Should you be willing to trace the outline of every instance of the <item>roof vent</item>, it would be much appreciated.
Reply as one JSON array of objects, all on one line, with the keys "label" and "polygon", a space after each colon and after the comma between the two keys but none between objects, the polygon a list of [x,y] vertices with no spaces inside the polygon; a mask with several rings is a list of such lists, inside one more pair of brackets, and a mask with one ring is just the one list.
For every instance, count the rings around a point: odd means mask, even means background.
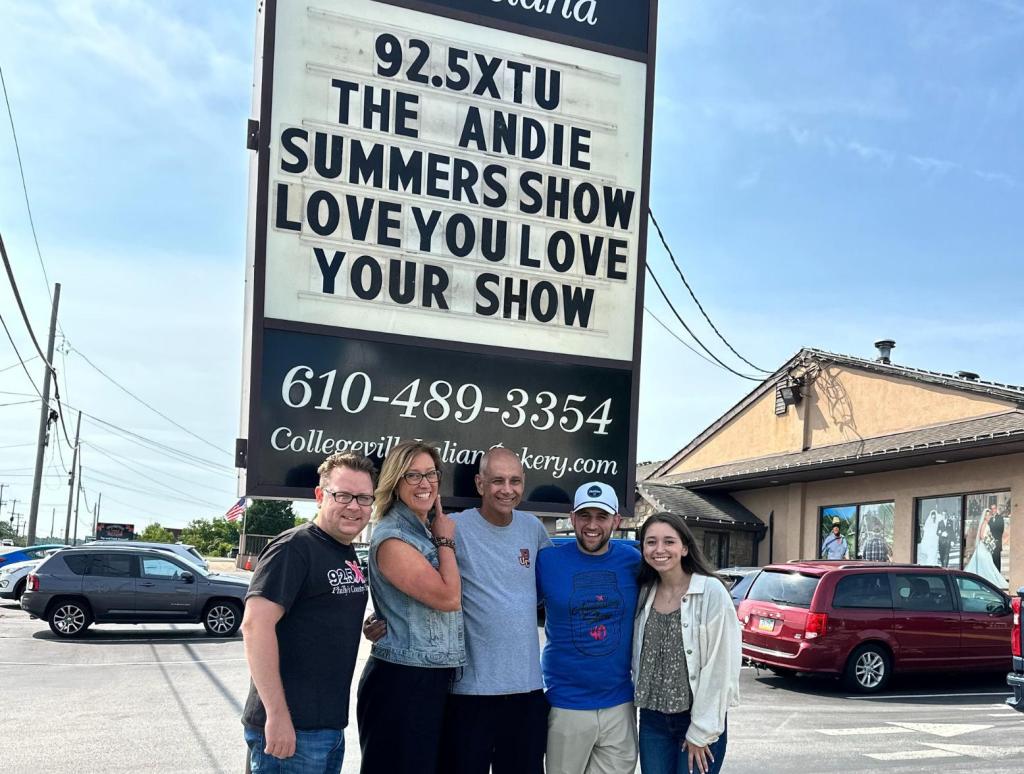
[{"label": "roof vent", "polygon": [[955,373],[958,378],[970,381],[976,381],[980,379],[979,374],[971,371],[960,370]]},{"label": "roof vent", "polygon": [[891,363],[890,354],[891,356],[891,351],[896,345],[896,341],[889,339],[885,339],[874,342],[874,346],[878,349],[878,357],[876,358],[876,362],[887,364]]}]

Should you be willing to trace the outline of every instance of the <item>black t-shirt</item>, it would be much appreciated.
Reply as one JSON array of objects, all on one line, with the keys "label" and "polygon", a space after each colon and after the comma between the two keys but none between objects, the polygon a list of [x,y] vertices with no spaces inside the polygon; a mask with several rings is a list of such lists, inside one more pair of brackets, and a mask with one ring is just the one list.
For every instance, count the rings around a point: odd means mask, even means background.
[{"label": "black t-shirt", "polygon": [[[283,533],[267,546],[257,565],[246,597],[261,596],[284,607],[285,611],[276,628],[279,647],[280,671],[287,703],[294,727],[302,730],[346,728],[348,721],[349,695],[369,589],[353,548],[336,541],[313,523],[307,523]],[[241,721],[249,727],[264,728],[266,720],[265,709],[254,685],[251,683]]]}]

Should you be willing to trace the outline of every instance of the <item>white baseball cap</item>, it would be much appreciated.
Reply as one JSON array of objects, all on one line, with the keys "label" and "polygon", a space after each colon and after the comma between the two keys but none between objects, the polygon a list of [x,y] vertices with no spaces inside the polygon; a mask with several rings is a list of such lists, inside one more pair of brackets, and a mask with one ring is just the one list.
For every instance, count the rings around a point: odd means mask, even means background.
[{"label": "white baseball cap", "polygon": [[576,491],[574,501],[573,511],[578,511],[584,508],[594,507],[611,514],[618,514],[618,499],[614,490],[606,484],[599,482],[591,482],[581,485]]}]

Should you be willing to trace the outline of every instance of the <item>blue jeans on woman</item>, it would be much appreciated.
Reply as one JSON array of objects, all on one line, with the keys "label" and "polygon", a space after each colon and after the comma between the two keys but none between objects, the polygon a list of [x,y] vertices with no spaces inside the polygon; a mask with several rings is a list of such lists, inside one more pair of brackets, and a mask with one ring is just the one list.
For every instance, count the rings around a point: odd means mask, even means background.
[{"label": "blue jeans on woman", "polygon": [[289,758],[279,759],[264,752],[266,745],[266,738],[262,730],[245,727],[244,737],[249,749],[249,761],[251,774],[340,774],[344,755],[344,732],[330,729],[308,730],[296,730],[296,747],[295,754]]},{"label": "blue jeans on woman", "polygon": [[[690,712],[669,714],[647,709],[641,707],[639,725],[639,755],[642,774],[689,774],[687,751],[684,744],[685,736],[690,724]],[[708,774],[717,774],[721,769],[726,750],[727,740],[727,727],[717,741],[708,747],[714,760],[708,767]],[[694,774],[698,771],[695,763],[693,770]]]}]

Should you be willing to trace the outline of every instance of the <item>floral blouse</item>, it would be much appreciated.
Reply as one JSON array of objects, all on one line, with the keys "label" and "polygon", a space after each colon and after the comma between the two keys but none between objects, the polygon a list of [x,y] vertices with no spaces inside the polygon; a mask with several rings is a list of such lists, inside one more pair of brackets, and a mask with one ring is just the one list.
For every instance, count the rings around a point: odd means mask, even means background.
[{"label": "floral blouse", "polygon": [[644,630],[643,641],[635,693],[635,703],[638,708],[644,708],[668,714],[684,712],[691,708],[691,696],[682,635],[680,609],[666,615],[652,608]]}]

